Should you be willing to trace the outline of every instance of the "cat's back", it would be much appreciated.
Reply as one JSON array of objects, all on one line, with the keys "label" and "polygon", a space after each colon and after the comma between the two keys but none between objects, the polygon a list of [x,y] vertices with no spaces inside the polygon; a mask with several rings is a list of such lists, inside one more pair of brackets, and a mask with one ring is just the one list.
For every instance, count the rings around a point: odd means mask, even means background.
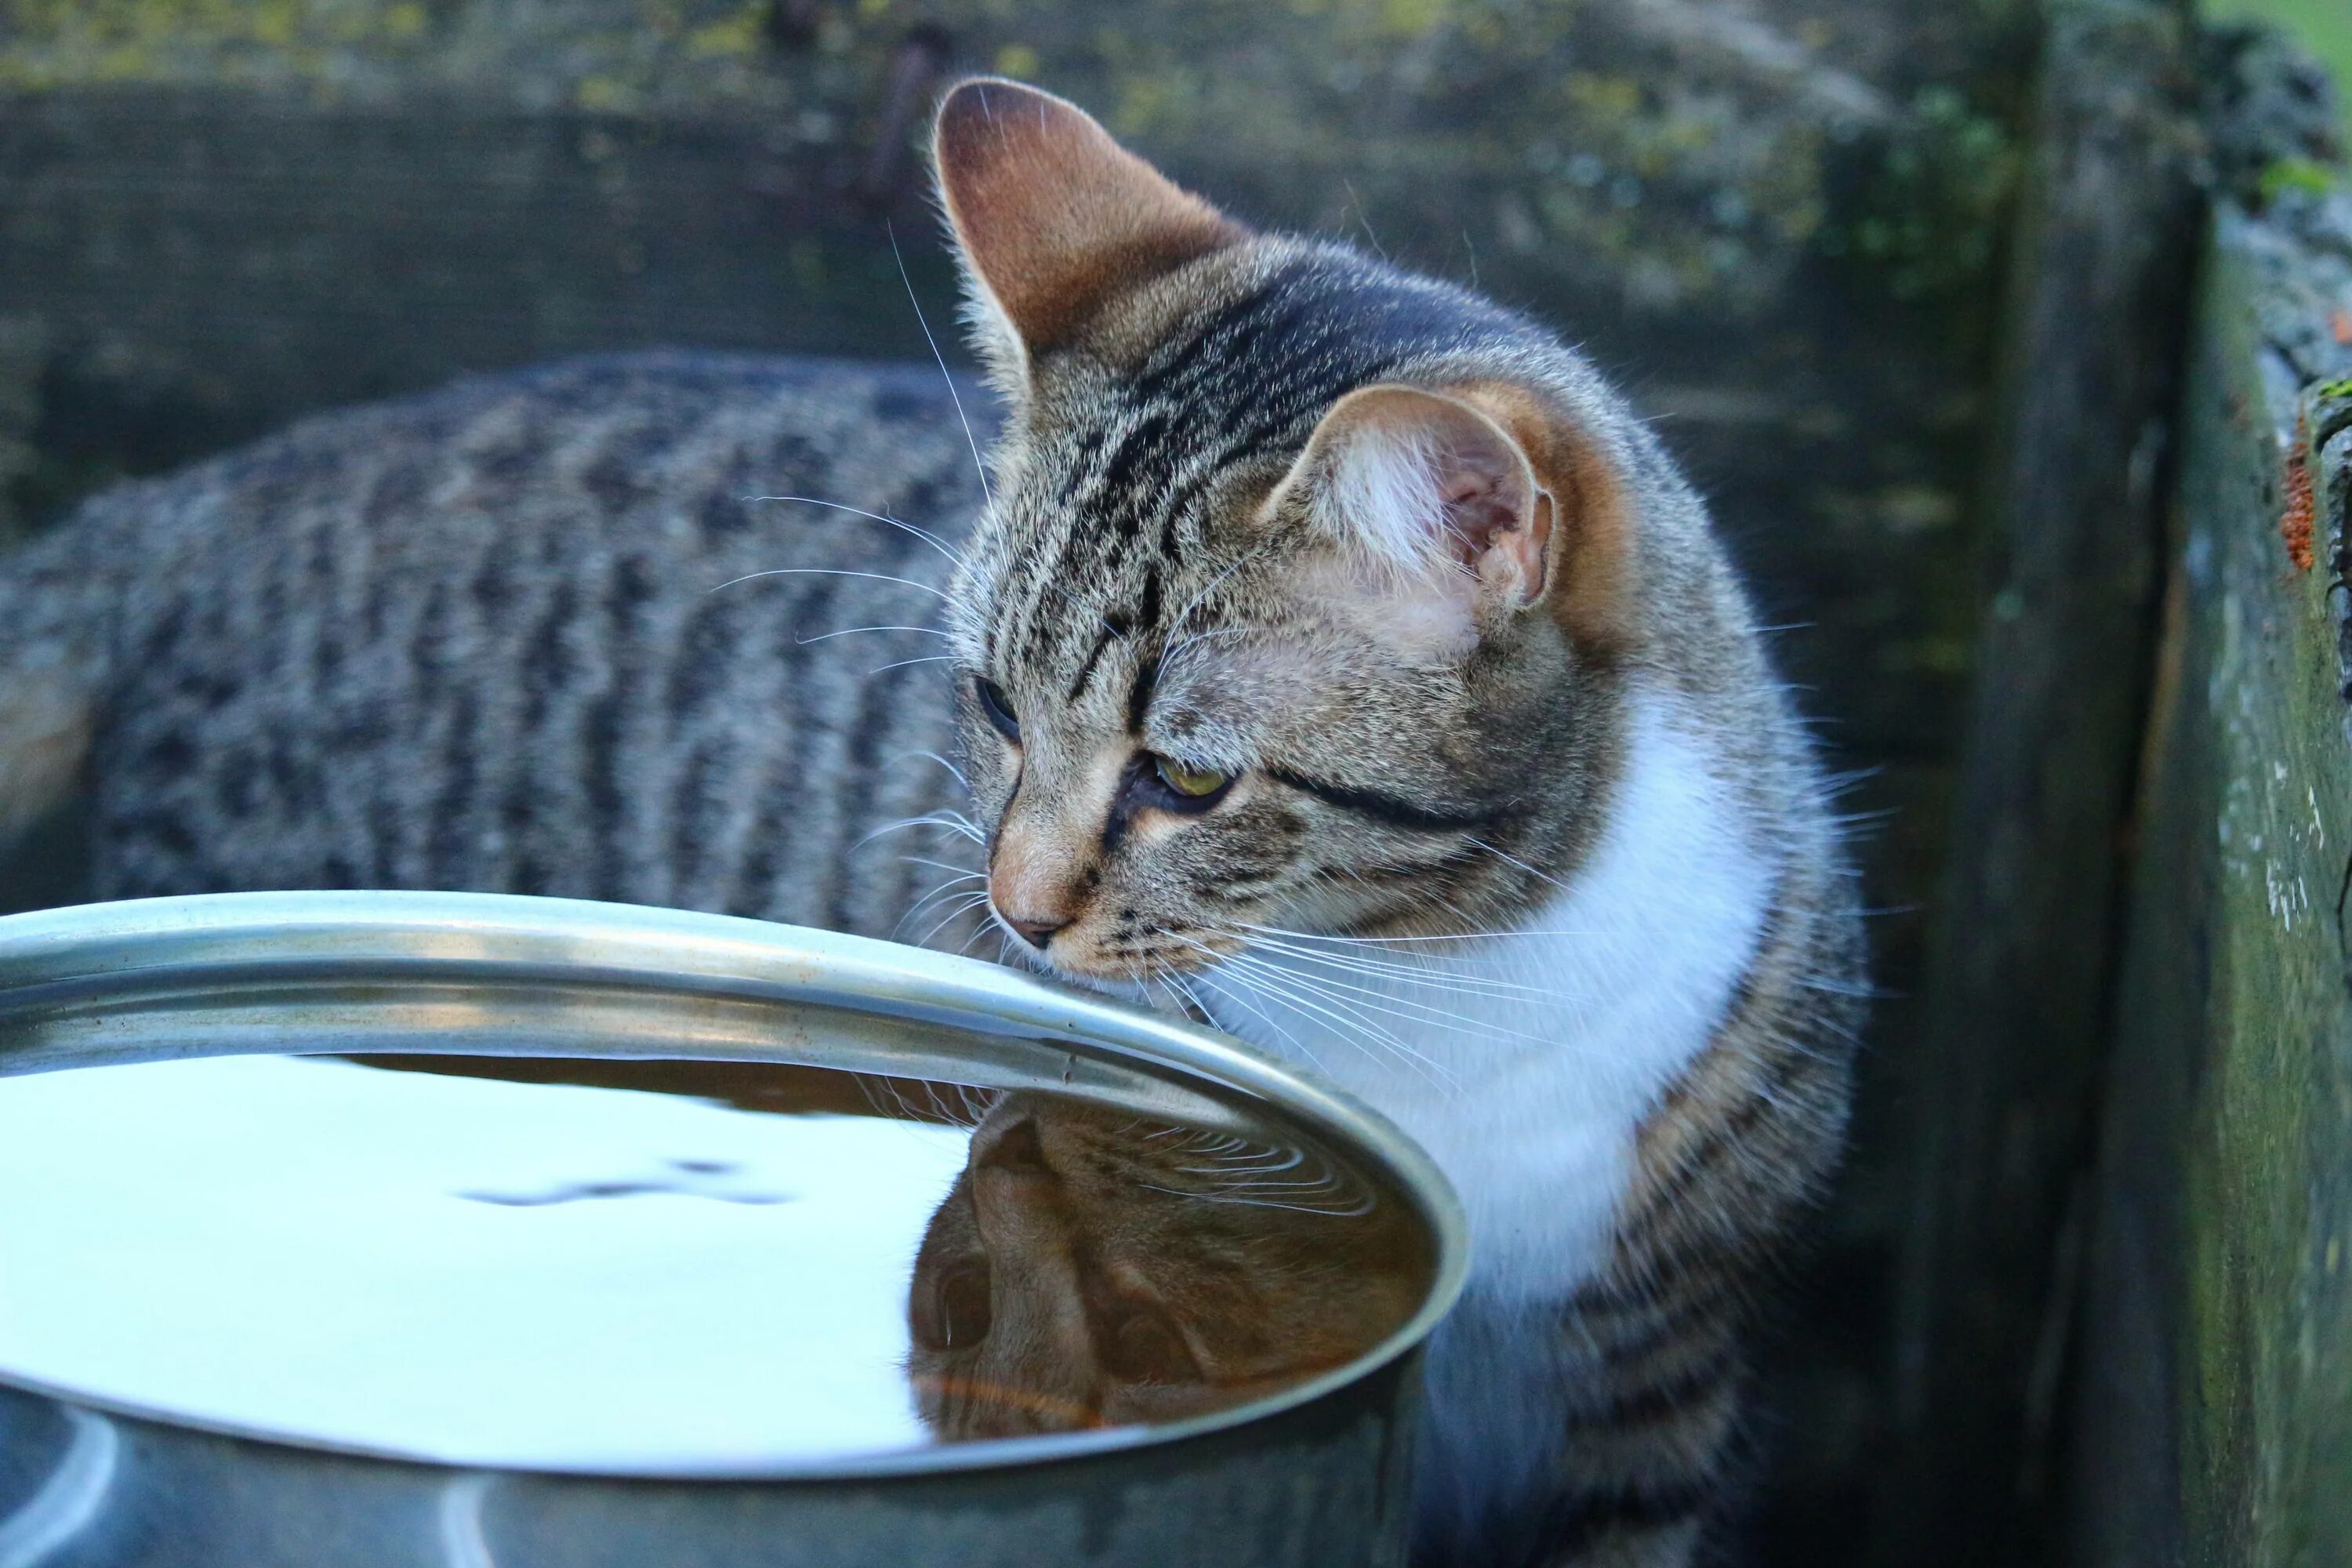
[{"label": "cat's back", "polygon": [[[951,389],[936,369],[679,353],[574,361],[313,420],[185,473],[111,491],[1,574],[79,578],[84,605],[63,636],[97,637],[90,752],[99,889],[104,896],[296,886],[465,888],[646,901],[886,932],[933,875],[898,859],[921,844],[855,845],[872,826],[945,804],[946,704],[926,632],[847,630],[930,624],[950,548],[982,497],[975,458]],[[988,405],[967,386],[961,399],[985,441]]]}]

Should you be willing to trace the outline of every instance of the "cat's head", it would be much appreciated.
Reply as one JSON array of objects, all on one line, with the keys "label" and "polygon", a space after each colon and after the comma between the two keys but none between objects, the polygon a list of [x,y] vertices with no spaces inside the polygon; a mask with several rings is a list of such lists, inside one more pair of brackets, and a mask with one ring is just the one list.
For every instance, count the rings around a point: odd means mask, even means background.
[{"label": "cat's head", "polygon": [[1014,1093],[999,1103],[975,1130],[967,1168],[930,1219],[908,1288],[909,1377],[923,1420],[942,1436],[961,1439],[1180,1419],[1275,1392],[1354,1360],[1402,1324],[1420,1303],[1432,1263],[1425,1239],[1408,1210],[1311,1150],[1259,1143],[1228,1133],[1144,1122],[1120,1110],[1036,1095]]},{"label": "cat's head", "polygon": [[1325,243],[1252,231],[1174,185],[1068,102],[1010,81],[970,80],[951,91],[939,113],[934,153],[980,350],[1011,411],[987,506],[952,584],[950,616],[972,786],[988,836],[992,909],[1058,972],[1096,982],[1148,981],[1210,964],[1257,928],[1382,933],[1472,929],[1526,909],[1587,844],[1619,755],[1625,678],[1645,642],[1634,496],[1671,483],[1634,423],[1580,359],[1539,328],[1470,293]]}]

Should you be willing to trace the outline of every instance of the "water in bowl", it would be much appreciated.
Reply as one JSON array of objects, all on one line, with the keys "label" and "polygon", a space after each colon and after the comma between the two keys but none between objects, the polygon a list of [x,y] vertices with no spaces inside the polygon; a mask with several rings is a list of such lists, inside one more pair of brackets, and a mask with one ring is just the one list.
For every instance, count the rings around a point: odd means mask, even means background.
[{"label": "water in bowl", "polygon": [[1241,1405],[1349,1363],[1397,1329],[1426,1298],[1432,1256],[1420,1221],[1381,1181],[1271,1121],[1187,1126],[1071,1097],[747,1063],[232,1057],[0,1078],[0,1379],[218,1429],[440,1462],[625,1474],[790,1474],[948,1442],[1175,1421]]}]

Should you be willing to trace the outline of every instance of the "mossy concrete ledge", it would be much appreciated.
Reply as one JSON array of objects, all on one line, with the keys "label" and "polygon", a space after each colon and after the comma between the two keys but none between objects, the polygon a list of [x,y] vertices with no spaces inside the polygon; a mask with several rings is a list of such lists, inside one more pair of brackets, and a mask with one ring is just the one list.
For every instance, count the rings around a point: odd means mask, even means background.
[{"label": "mossy concrete ledge", "polygon": [[2229,1568],[2313,1568],[2352,1562],[2352,710],[2347,505],[2352,484],[2352,188],[2325,163],[2298,160],[2321,176],[2281,180],[2248,167],[2242,195],[2218,205],[2195,329],[2158,679],[2140,791],[2137,867],[2097,1189],[2095,1238],[2082,1314],[2074,1561],[2097,1568],[2179,1563]]}]

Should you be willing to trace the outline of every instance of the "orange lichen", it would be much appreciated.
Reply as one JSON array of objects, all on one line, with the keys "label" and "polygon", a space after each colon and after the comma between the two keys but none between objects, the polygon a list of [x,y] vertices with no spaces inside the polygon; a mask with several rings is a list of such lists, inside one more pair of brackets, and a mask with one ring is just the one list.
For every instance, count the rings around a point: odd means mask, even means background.
[{"label": "orange lichen", "polygon": [[2294,441],[2287,458],[2284,479],[2286,504],[2278,527],[2292,565],[2299,572],[2308,572],[2315,563],[2314,537],[2316,510],[2315,489],[2309,468],[2307,416],[2299,416]]},{"label": "orange lichen", "polygon": [[2352,310],[2338,307],[2331,313],[2330,327],[2333,337],[2339,345],[2352,346]]}]

